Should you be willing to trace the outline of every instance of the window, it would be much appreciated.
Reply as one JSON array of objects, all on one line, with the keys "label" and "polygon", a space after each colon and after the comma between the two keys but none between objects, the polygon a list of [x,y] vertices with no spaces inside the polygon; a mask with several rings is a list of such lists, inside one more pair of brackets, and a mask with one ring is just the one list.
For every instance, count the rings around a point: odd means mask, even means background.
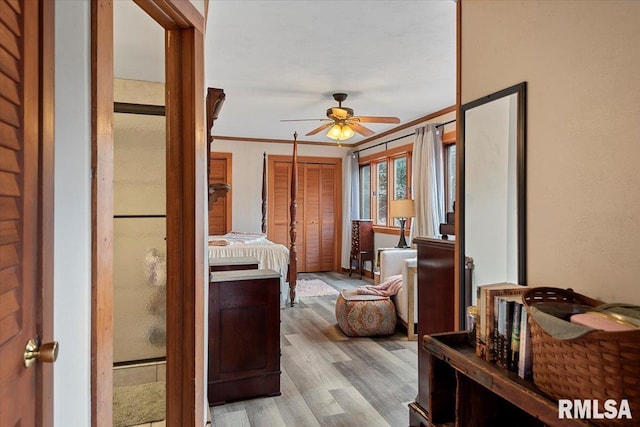
[{"label": "window", "polygon": [[376,209],[376,223],[380,225],[387,225],[387,162],[385,161],[381,162],[375,164],[376,173],[374,198]]},{"label": "window", "polygon": [[360,208],[361,206],[360,218],[367,219],[371,218],[371,169],[370,165],[365,165],[360,168],[360,179],[361,187]]},{"label": "window", "polygon": [[[411,167],[412,143],[368,156],[360,158],[360,210],[361,218],[372,220],[376,232],[395,234],[399,232],[400,223],[398,219],[388,217],[390,200],[406,199],[411,197]],[[456,195],[456,130],[443,133],[443,151],[445,198],[446,212],[453,212]],[[410,226],[410,218],[405,225],[408,230]]]},{"label": "window", "polygon": [[412,145],[406,145],[369,156],[360,159],[361,218],[371,218],[377,232],[384,232],[385,229],[397,233],[400,226],[399,220],[388,217],[389,207],[389,201],[397,199],[405,199],[410,197],[410,166]]}]

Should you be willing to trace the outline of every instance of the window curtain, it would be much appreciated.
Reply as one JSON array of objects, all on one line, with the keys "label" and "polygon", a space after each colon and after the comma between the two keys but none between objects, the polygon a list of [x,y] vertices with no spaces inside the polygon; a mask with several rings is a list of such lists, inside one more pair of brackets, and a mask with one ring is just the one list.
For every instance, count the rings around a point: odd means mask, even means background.
[{"label": "window curtain", "polygon": [[413,148],[412,163],[412,194],[415,206],[415,216],[412,222],[409,236],[412,240],[416,236],[427,236],[434,237],[439,236],[439,225],[444,222],[444,182],[442,136],[440,131],[432,124],[416,128],[416,135]]},{"label": "window curtain", "polygon": [[346,193],[343,198],[343,220],[341,262],[342,267],[348,269],[350,265],[351,239],[351,219],[359,219],[360,215],[360,194],[359,171],[359,154],[355,150],[348,153],[343,165],[345,169],[344,174],[345,178],[344,189],[346,189]]}]

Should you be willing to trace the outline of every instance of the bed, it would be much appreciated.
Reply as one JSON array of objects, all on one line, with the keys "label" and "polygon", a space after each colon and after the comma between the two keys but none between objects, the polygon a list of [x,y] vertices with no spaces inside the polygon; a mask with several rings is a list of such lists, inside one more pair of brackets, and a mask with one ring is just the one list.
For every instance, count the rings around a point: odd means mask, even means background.
[{"label": "bed", "polygon": [[[287,302],[293,307],[296,301],[297,259],[296,239],[297,183],[298,174],[297,139],[297,133],[293,133],[293,140],[291,186],[290,191],[291,196],[290,211],[289,247],[266,240],[266,214],[267,210],[266,195],[266,153],[263,154],[262,187],[262,208],[261,233],[250,233],[234,232],[221,236],[209,236],[209,260],[217,258],[232,257],[253,257],[258,259],[260,268],[277,270],[281,275],[281,305],[285,306]],[[219,108],[219,102],[215,103],[216,97],[211,93],[207,94],[207,121],[208,129],[211,130]],[[209,134],[209,152],[212,148],[213,137]],[[211,203],[211,187],[209,190]]]},{"label": "bed", "polygon": [[257,259],[259,264],[257,268],[274,270],[281,274],[281,306],[285,307],[289,294],[288,289],[287,274],[289,263],[289,249],[284,245],[275,243],[266,239],[266,235],[262,233],[231,232],[224,235],[214,236],[209,236],[209,249],[208,254],[209,260],[224,258],[233,258],[252,257]]}]

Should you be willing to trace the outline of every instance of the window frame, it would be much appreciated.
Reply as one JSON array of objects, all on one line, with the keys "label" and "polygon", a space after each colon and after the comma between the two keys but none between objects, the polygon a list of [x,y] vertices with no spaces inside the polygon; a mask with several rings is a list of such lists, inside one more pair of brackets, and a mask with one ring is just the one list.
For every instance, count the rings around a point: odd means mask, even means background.
[{"label": "window frame", "polygon": [[[454,203],[457,196],[458,195],[454,194],[454,200],[450,200],[449,175],[450,177],[449,163],[450,151],[451,147],[456,147],[457,131],[453,130],[448,132],[443,132],[442,140],[443,150],[444,184],[445,206],[445,214],[448,212],[453,212],[453,207],[451,211],[448,211],[449,207]],[[455,177],[456,172],[455,169],[453,172]],[[454,193],[456,189],[454,185]],[[457,154],[457,148],[456,150],[456,156]]]},{"label": "window frame", "polygon": [[[368,156],[361,157],[359,160],[359,185],[361,192],[363,187],[361,179],[362,175],[360,171],[363,166],[369,165],[370,169],[370,190],[369,197],[371,218],[373,225],[374,232],[378,233],[400,235],[400,226],[393,224],[396,222],[388,218],[389,206],[390,201],[395,200],[395,176],[394,161],[399,158],[406,158],[407,184],[407,194],[410,195],[412,190],[412,158],[413,144],[406,144],[401,146],[375,153]],[[386,209],[387,215],[387,224],[378,224],[377,197],[377,181],[377,163],[387,163],[387,205]],[[411,225],[411,219],[407,219],[404,229],[409,229]],[[363,206],[360,206],[361,213]]]}]

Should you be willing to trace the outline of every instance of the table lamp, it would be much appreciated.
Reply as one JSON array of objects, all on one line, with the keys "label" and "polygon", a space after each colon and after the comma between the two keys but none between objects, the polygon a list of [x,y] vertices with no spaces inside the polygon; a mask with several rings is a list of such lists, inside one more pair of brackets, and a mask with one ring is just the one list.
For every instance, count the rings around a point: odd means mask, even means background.
[{"label": "table lamp", "polygon": [[406,219],[414,217],[415,213],[414,206],[414,200],[408,199],[402,199],[398,200],[392,200],[390,203],[390,217],[397,218],[400,222],[400,239],[396,247],[401,248],[407,248],[409,247],[406,242],[404,233],[405,227]]}]

